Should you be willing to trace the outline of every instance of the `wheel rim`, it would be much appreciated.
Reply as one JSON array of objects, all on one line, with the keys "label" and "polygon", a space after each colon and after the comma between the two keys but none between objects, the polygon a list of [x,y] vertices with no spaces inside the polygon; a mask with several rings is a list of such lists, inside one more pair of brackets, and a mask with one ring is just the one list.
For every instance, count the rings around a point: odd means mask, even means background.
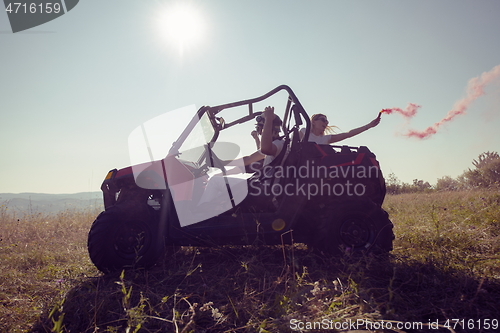
[{"label": "wheel rim", "polygon": [[128,224],[130,225],[125,225],[116,232],[114,242],[114,247],[120,257],[128,259],[132,257],[137,257],[140,253],[144,253],[149,245],[150,241],[149,232],[145,226],[141,224]]},{"label": "wheel rim", "polygon": [[341,225],[340,230],[340,237],[342,242],[346,248],[357,249],[364,248],[368,248],[372,245],[373,241],[373,236],[374,234],[371,221],[367,218],[363,216],[353,216],[344,220]]}]

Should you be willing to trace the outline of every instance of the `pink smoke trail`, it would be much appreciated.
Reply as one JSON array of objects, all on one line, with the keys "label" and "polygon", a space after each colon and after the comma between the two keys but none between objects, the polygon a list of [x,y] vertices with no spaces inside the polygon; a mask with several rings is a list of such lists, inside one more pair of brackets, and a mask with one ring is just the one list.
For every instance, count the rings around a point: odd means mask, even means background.
[{"label": "pink smoke trail", "polygon": [[384,109],[380,111],[380,114],[384,113],[389,114],[396,112],[402,115],[406,118],[410,118],[416,115],[417,111],[421,106],[410,102],[404,110],[400,108],[394,107],[395,108]]},{"label": "pink smoke trail", "polygon": [[[484,88],[490,83],[499,77],[500,77],[500,65],[496,65],[491,71],[482,73],[481,76],[470,79],[468,83],[465,97],[457,101],[452,108],[443,119],[421,131],[410,129],[405,135],[409,137],[415,137],[421,139],[423,139],[437,133],[438,129],[444,124],[452,120],[457,116],[465,114],[467,109],[471,103],[481,96],[485,95]],[[406,118],[410,118],[414,116],[420,106],[410,103],[405,110],[398,108],[382,109],[379,115],[383,113],[391,114],[393,111],[401,114]]]}]

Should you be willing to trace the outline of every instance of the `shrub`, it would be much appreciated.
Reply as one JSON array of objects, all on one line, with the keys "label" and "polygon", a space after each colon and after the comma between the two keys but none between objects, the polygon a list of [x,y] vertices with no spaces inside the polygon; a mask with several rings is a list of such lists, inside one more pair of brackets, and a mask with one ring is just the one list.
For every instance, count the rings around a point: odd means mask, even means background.
[{"label": "shrub", "polygon": [[474,165],[475,169],[469,169],[463,173],[463,177],[468,186],[479,188],[496,187],[500,185],[500,155],[496,152],[484,152],[478,156],[478,159],[473,160],[472,164]]}]

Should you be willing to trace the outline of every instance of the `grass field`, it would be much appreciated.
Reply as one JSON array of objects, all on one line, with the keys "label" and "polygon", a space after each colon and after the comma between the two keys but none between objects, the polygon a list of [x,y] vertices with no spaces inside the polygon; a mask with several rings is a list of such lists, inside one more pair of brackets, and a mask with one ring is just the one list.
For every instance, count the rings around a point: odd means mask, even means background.
[{"label": "grass field", "polygon": [[130,271],[104,276],[89,262],[85,238],[97,211],[68,212],[47,216],[42,214],[11,212],[5,205],[0,208],[0,332],[287,332],[292,330],[308,332],[332,332],[358,329],[375,332],[500,332],[500,195],[496,192],[472,191],[467,192],[440,192],[388,196],[383,204],[395,226],[394,250],[388,258],[329,258],[307,250],[304,246],[266,247],[262,246],[170,249],[171,254],[149,271]]}]

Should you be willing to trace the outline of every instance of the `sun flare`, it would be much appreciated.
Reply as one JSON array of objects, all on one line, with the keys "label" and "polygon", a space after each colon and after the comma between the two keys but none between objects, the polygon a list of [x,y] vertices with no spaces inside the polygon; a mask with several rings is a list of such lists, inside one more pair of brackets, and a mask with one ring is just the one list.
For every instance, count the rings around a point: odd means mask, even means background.
[{"label": "sun flare", "polygon": [[202,39],[204,27],[202,17],[197,8],[186,3],[179,3],[166,8],[165,8],[159,19],[160,33],[167,39],[178,47],[181,54],[183,53],[185,48],[194,45]]}]

